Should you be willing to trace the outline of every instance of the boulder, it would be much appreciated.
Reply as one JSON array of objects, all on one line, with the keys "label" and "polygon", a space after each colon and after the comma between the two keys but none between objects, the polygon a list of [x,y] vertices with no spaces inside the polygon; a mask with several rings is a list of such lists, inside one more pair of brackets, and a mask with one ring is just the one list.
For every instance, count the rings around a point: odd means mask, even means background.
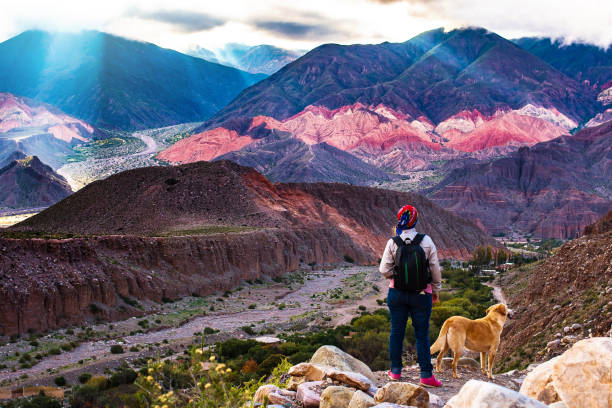
[{"label": "boulder", "polygon": [[420,408],[428,408],[429,404],[429,394],[423,387],[405,382],[390,382],[378,390],[374,396],[374,401],[377,403],[388,402],[396,404],[414,406]]},{"label": "boulder", "polygon": [[332,367],[309,363],[300,363],[290,368],[288,374],[293,377],[301,377],[308,381],[320,381],[328,378],[334,381],[340,382],[349,386],[365,391],[367,391],[375,386],[373,382],[363,374],[356,372],[342,371]]},{"label": "boulder", "polygon": [[320,399],[320,408],[346,408],[349,404],[356,390],[347,387],[341,386],[328,386],[322,393]]},{"label": "boulder", "polygon": [[373,408],[410,408],[409,406],[403,405],[386,402],[375,405]]},{"label": "boulder", "polygon": [[558,402],[553,403],[549,405],[548,404],[548,408],[569,408],[564,402],[560,401]]},{"label": "boulder", "polygon": [[315,381],[311,382],[305,382],[298,385],[296,399],[306,408],[312,408],[319,407],[320,403],[321,395],[317,390],[317,387],[319,387],[324,383],[321,381]]},{"label": "boulder", "polygon": [[569,350],[541,365],[527,375],[520,389],[520,393],[548,404],[560,401],[564,401],[568,407],[576,407],[602,408],[612,406],[612,353],[612,338],[596,337],[578,341]]},{"label": "boulder", "polygon": [[375,382],[376,378],[370,368],[364,363],[334,346],[325,345],[321,347],[315,352],[311,358],[310,363],[332,367],[342,371],[357,372],[367,377],[370,381]]},{"label": "boulder", "polygon": [[363,391],[367,391],[375,387],[374,383],[370,381],[367,377],[362,374],[354,372],[350,372],[335,370],[331,370],[325,374],[324,378],[328,378],[334,381],[338,381],[351,387],[356,388]]},{"label": "boulder", "polygon": [[293,399],[278,392],[272,392],[267,395],[268,401],[268,402],[272,404],[276,404],[284,406],[289,406],[293,404]]},{"label": "boulder", "polygon": [[543,403],[525,396],[507,388],[492,383],[475,380],[470,380],[462,386],[458,393],[447,402],[444,408],[470,408],[474,407],[485,408],[548,408]]},{"label": "boulder", "polygon": [[272,393],[277,393],[281,391],[282,390],[278,387],[274,385],[270,384],[266,384],[259,387],[255,393],[253,399],[255,403],[264,403],[266,397],[267,397]]},{"label": "boulder", "polygon": [[376,404],[371,396],[362,391],[358,390],[353,395],[348,405],[348,408],[368,408],[372,407]]},{"label": "boulder", "polygon": [[299,363],[288,370],[288,375],[295,377],[304,377],[306,381],[320,381],[324,379],[326,372],[333,370],[333,368],[311,363]]}]

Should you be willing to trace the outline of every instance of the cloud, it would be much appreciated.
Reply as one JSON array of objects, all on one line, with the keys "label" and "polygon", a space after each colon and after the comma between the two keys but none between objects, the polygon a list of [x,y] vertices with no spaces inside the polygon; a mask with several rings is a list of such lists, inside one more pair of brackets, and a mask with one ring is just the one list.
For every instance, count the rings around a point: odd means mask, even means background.
[{"label": "cloud", "polygon": [[338,34],[339,31],[329,28],[327,24],[313,24],[282,21],[254,21],[254,26],[260,29],[282,35],[289,38],[299,39],[317,37],[315,38],[329,37],[327,36]]},{"label": "cloud", "polygon": [[159,22],[166,23],[171,25],[183,32],[190,33],[195,32],[206,31],[216,27],[224,25],[227,21],[201,12],[178,10],[172,10],[142,11],[133,9],[128,12],[128,16]]}]

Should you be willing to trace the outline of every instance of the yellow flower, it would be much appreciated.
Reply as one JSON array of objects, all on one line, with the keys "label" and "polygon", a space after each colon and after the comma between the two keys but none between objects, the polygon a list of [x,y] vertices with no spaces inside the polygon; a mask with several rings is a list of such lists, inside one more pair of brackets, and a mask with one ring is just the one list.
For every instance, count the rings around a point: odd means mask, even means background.
[{"label": "yellow flower", "polygon": [[209,359],[212,363],[213,360],[214,362],[215,360],[216,359],[214,355],[211,355]]},{"label": "yellow flower", "polygon": [[146,380],[149,382],[153,382],[153,377],[151,376],[147,376]]},{"label": "yellow flower", "polygon": [[201,355],[202,355],[203,351],[202,349],[196,349],[196,354]]},{"label": "yellow flower", "polygon": [[160,408],[159,405],[154,405],[153,408]]},{"label": "yellow flower", "polygon": [[173,390],[169,391],[166,395],[169,397],[171,397],[173,395],[173,391],[171,391]]},{"label": "yellow flower", "polygon": [[231,368],[227,368],[226,371],[226,373],[231,373],[232,372]]},{"label": "yellow flower", "polygon": [[157,384],[156,386],[158,390],[161,390],[162,389],[161,385]]},{"label": "yellow flower", "polygon": [[166,398],[167,399],[165,395],[163,395],[159,397],[159,399],[162,403],[166,402]]},{"label": "yellow flower", "polygon": [[148,370],[148,374],[149,372],[150,374],[154,372],[154,369],[153,368],[149,368]]},{"label": "yellow flower", "polygon": [[206,383],[205,388],[206,389],[208,389],[212,386],[211,383]]},{"label": "yellow flower", "polygon": [[164,406],[163,404],[161,408],[168,408],[168,405],[164,404]]}]

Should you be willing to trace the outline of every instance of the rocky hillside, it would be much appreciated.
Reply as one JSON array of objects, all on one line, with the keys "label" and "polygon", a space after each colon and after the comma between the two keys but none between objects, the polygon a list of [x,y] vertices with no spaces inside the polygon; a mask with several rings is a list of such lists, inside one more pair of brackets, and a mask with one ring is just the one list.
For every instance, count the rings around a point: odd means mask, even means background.
[{"label": "rocky hillside", "polygon": [[43,207],[51,205],[71,194],[72,190],[66,180],[40,161],[35,155],[11,161],[8,165],[0,169],[0,207],[11,208],[24,208]]},{"label": "rocky hillside", "polygon": [[[430,235],[436,243],[441,257],[467,258],[477,245],[495,243],[474,224],[442,209],[420,195],[339,184],[273,184],[254,170],[225,161],[211,163],[201,162],[181,166],[142,168],[121,173],[91,184],[48,209],[8,230],[4,235],[24,239],[0,239],[0,270],[6,271],[0,284],[0,294],[11,300],[0,305],[0,326],[5,334],[52,328],[96,317],[112,319],[139,312],[124,301],[133,298],[157,301],[196,293],[203,294],[231,288],[242,280],[278,275],[297,269],[300,263],[338,263],[348,259],[360,263],[375,263],[390,235],[397,208],[409,201],[420,209],[419,228]],[[65,239],[25,239],[29,236],[61,238]]]},{"label": "rocky hillside", "polygon": [[500,349],[500,359],[505,367],[516,367],[527,363],[532,359],[541,359],[559,354],[569,346],[582,338],[591,336],[612,336],[612,229],[605,218],[588,228],[590,234],[566,243],[550,258],[533,266],[525,266],[511,272],[503,278],[502,284],[510,305],[516,311],[514,319],[507,321],[502,338]]},{"label": "rocky hillside", "polygon": [[612,180],[608,175],[612,173],[612,121],[597,127],[585,129],[571,136],[566,136],[528,148],[524,147],[508,157],[481,164],[470,164],[454,170],[440,183],[427,191],[427,195],[440,205],[470,219],[479,221],[491,234],[516,230],[531,234],[537,238],[572,238],[580,235],[584,228],[612,209]]}]

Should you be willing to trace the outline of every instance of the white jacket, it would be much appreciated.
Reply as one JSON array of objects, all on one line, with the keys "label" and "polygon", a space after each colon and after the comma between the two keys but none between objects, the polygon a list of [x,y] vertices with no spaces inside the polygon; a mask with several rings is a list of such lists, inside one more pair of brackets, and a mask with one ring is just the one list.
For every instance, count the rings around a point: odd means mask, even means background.
[{"label": "white jacket", "polygon": [[[435,244],[429,236],[425,235],[420,245],[422,247],[429,262],[430,270],[432,279],[431,286],[433,293],[438,294],[441,288],[441,273]],[[389,239],[382,256],[379,268],[384,277],[390,279],[393,275],[395,263],[395,258],[398,247],[396,243],[391,239]],[[413,240],[417,234],[417,231],[413,228],[402,231],[400,238],[403,240]]]}]

